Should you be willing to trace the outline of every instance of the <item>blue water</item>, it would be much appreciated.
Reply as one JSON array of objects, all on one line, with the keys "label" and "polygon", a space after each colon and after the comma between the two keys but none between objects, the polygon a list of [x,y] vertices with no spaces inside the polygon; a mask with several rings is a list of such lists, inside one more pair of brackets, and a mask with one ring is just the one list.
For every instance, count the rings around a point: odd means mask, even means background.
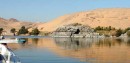
[{"label": "blue water", "polygon": [[31,49],[26,48],[26,49],[15,50],[14,52],[20,57],[22,63],[90,63],[88,62],[82,62],[75,58],[63,57],[58,56],[58,55],[47,49],[39,49],[35,48]]},{"label": "blue water", "polygon": [[[21,44],[13,44],[12,47],[13,50],[20,59],[22,63],[130,63],[130,39],[124,38],[126,39],[115,39],[109,38],[103,39],[85,38],[57,38],[39,37],[37,35],[36,39],[35,37],[26,37],[22,36],[23,37],[25,38],[26,42]],[[20,38],[21,36],[17,37]],[[9,36],[8,38],[10,38]]]}]

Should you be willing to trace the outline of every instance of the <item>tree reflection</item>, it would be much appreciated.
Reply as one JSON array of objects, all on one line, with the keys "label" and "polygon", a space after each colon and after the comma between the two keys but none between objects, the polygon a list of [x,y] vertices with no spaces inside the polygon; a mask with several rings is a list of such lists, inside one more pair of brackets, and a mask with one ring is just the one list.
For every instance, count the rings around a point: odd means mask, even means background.
[{"label": "tree reflection", "polygon": [[119,38],[120,39],[115,39],[118,44],[121,45],[123,41],[123,40]]},{"label": "tree reflection", "polygon": [[110,47],[115,45],[113,41],[109,39],[100,39],[97,43],[96,41],[96,45],[99,47],[105,47],[103,46],[107,47]]},{"label": "tree reflection", "polygon": [[125,45],[130,46],[130,39],[126,39],[116,38],[107,38],[101,39],[97,38],[99,39],[89,38],[55,38],[56,45],[61,47],[65,49],[69,49],[78,50],[84,48],[89,48],[94,45],[96,45],[98,47],[107,47],[111,48],[113,46],[120,46],[124,44],[127,44]]},{"label": "tree reflection", "polygon": [[127,42],[127,46],[130,46],[130,39],[128,39]]},{"label": "tree reflection", "polygon": [[32,38],[32,43],[36,45],[38,44],[39,38]]}]

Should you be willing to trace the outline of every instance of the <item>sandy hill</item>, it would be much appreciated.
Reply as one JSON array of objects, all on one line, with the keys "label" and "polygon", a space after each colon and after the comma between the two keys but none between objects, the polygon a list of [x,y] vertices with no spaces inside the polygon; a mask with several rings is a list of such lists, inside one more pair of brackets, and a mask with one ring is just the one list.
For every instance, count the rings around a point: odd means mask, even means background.
[{"label": "sandy hill", "polygon": [[8,33],[10,33],[10,29],[14,28],[19,29],[22,27],[20,26],[24,26],[30,29],[30,28],[34,28],[38,26],[37,25],[40,23],[27,22],[19,21],[16,19],[12,18],[8,19],[0,18],[0,28],[4,28],[4,32],[5,31]]},{"label": "sandy hill", "polygon": [[86,25],[90,25],[88,26],[95,28],[93,27],[102,26],[111,26],[116,28],[120,28],[124,29],[125,28],[130,27],[130,8],[111,8],[107,9],[98,9],[90,11],[76,13],[68,15],[62,16],[52,21],[39,25],[38,28],[42,31],[48,31],[50,32],[55,30],[59,27],[65,25],[74,23],[78,23]]}]

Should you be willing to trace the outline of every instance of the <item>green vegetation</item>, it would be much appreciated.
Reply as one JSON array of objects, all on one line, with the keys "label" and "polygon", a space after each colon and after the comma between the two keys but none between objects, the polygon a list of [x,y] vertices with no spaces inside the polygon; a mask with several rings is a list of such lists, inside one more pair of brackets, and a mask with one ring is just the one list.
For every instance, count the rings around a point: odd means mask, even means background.
[{"label": "green vegetation", "polygon": [[31,31],[33,32],[30,32],[30,35],[37,35],[41,32],[36,28]]},{"label": "green vegetation", "polygon": [[111,36],[115,35],[115,31],[116,29],[115,28],[110,26],[106,27],[103,27],[99,26],[95,28],[94,27],[94,31],[100,34],[100,35],[104,35],[108,37]]},{"label": "green vegetation", "polygon": [[69,25],[76,26],[81,25],[83,24],[78,23],[74,23]]},{"label": "green vegetation", "polygon": [[[123,30],[121,29],[115,29],[115,28],[110,26],[106,27],[103,27],[99,26],[95,28],[93,28],[95,32],[99,33],[99,35],[103,35],[107,37],[114,36],[118,37],[122,35],[123,34],[127,34],[128,37],[130,37],[130,27],[127,28]],[[33,35],[37,35],[48,36],[48,35],[52,33],[50,32],[46,32],[48,31],[44,32],[46,31],[42,32],[40,31],[36,28],[29,32],[27,28],[24,27],[26,26],[22,26],[18,31],[17,34],[19,35],[24,34]],[[9,31],[15,35],[16,31],[16,30],[17,29],[13,28]],[[0,35],[1,35],[4,29],[2,28],[0,28]],[[76,23],[72,24],[75,26],[80,25],[82,24]]]},{"label": "green vegetation", "polygon": [[15,37],[15,35],[16,30],[17,29],[13,28],[10,30],[11,34],[12,32]]},{"label": "green vegetation", "polygon": [[130,31],[127,31],[127,36],[130,37]]},{"label": "green vegetation", "polygon": [[94,31],[104,30],[102,29],[104,28],[99,26],[95,28]]},{"label": "green vegetation", "polygon": [[119,29],[117,30],[116,31],[115,37],[116,36],[117,37],[121,36],[122,33],[123,35],[123,30]]},{"label": "green vegetation", "polygon": [[127,33],[127,36],[130,37],[130,30],[129,32],[130,28],[130,27],[127,28],[123,30],[121,29],[115,29],[115,28],[110,26],[106,27],[103,27],[99,26],[95,28],[94,27],[94,31],[100,34],[101,35],[110,36],[114,36],[118,37],[122,35],[123,34]]},{"label": "green vegetation", "polygon": [[4,29],[2,28],[0,28],[0,35],[1,35]]},{"label": "green vegetation", "polygon": [[20,30],[19,28],[18,35],[23,34],[27,34],[28,33],[28,29],[25,28],[25,26],[22,26]]},{"label": "green vegetation", "polygon": [[95,28],[94,31],[108,31],[115,30],[115,28],[110,26],[106,27],[103,27],[99,26]]},{"label": "green vegetation", "polygon": [[125,29],[124,32],[125,33],[130,30],[130,27],[129,27]]}]

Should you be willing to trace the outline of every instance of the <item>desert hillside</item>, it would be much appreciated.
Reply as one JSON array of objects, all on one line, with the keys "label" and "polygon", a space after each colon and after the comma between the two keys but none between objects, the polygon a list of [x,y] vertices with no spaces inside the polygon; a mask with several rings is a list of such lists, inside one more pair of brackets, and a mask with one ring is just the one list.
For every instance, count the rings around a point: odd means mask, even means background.
[{"label": "desert hillside", "polygon": [[26,22],[20,21],[16,19],[12,18],[8,19],[0,18],[0,28],[3,28],[5,32],[6,31],[8,33],[10,33],[10,29],[15,28],[17,30],[21,28],[21,26],[25,26],[25,27],[30,29],[33,28],[38,27],[36,26],[40,24],[40,23]]},{"label": "desert hillside", "polygon": [[125,28],[130,27],[130,8],[111,8],[107,9],[98,9],[90,11],[76,13],[68,15],[62,16],[52,21],[39,25],[38,24],[38,28],[42,31],[48,31],[50,32],[55,30],[59,27],[65,25],[74,23],[78,23],[86,25],[90,25],[88,26],[95,28],[93,27],[102,26],[106,26],[104,27],[109,26],[111,26],[116,28],[120,28],[124,29]]}]

